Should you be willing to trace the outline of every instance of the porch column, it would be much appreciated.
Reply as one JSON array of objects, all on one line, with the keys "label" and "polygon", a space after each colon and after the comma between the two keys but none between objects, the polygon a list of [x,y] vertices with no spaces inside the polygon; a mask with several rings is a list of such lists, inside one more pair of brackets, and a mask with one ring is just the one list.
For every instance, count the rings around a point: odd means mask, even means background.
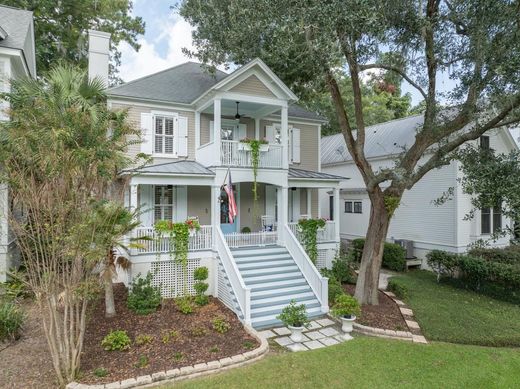
[{"label": "porch column", "polygon": [[282,166],[285,170],[289,168],[289,154],[288,143],[289,145],[288,138],[288,106],[282,106],[281,111],[281,140],[283,149],[283,153]]},{"label": "porch column", "polygon": [[135,211],[137,209],[138,205],[138,185],[136,184],[131,184],[130,187],[130,194],[129,203],[130,209],[131,211]]},{"label": "porch column", "polygon": [[211,198],[210,202],[211,212],[212,237],[213,247],[216,248],[215,241],[216,243],[216,238],[217,228],[220,228],[219,222],[220,206],[219,200],[220,192],[220,187],[217,185],[213,185],[211,188]]},{"label": "porch column", "polygon": [[287,225],[288,219],[288,202],[289,204],[288,195],[288,187],[284,186],[285,187],[277,187],[277,192],[278,218],[277,222],[278,236],[278,240],[281,245],[284,240],[284,233],[285,225]]},{"label": "porch column", "polygon": [[306,212],[309,217],[312,218],[312,193],[310,188],[306,188],[306,192],[307,196],[306,195],[307,201],[307,208]]},{"label": "porch column", "polygon": [[215,162],[215,166],[221,166],[221,99],[214,99],[214,135],[213,140],[214,138]]},{"label": "porch column", "polygon": [[255,118],[255,139],[260,139],[260,120],[259,118]]},{"label": "porch column", "polygon": [[333,191],[334,201],[334,208],[333,212],[334,224],[335,237],[335,241],[338,242],[340,241],[340,189],[339,187],[335,187]]},{"label": "porch column", "polygon": [[195,114],[195,149],[197,150],[200,146],[200,134],[201,136],[200,129],[200,115],[201,115],[200,111],[196,111]]}]

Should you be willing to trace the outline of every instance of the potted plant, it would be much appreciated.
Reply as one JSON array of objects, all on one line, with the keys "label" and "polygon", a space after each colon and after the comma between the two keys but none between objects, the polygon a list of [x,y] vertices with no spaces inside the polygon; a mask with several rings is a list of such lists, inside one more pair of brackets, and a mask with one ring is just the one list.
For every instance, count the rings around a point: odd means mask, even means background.
[{"label": "potted plant", "polygon": [[342,294],[337,296],[331,310],[332,315],[339,318],[342,323],[342,331],[346,334],[343,336],[347,339],[351,339],[350,333],[352,332],[353,328],[353,323],[360,314],[361,310],[360,306],[357,300],[353,297],[347,294]]},{"label": "potted plant", "polygon": [[239,142],[238,146],[239,150],[251,151],[252,149],[257,148],[260,152],[265,152],[269,150],[269,145],[267,140],[263,139],[258,139],[244,138],[239,141]]},{"label": "potted plant", "polygon": [[296,301],[293,299],[288,306],[284,307],[281,313],[277,317],[277,319],[281,320],[291,331],[290,339],[294,342],[302,342],[302,336],[303,329],[309,326],[309,321],[306,313],[306,309],[304,304],[296,305]]}]

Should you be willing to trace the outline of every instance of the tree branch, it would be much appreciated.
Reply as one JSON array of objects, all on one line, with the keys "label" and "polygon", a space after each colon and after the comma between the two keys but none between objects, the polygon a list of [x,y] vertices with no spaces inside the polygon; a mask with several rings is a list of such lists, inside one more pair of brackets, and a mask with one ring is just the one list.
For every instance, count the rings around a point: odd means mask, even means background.
[{"label": "tree branch", "polygon": [[359,65],[359,69],[362,71],[370,69],[375,69],[377,68],[392,71],[398,74],[404,79],[412,86],[420,92],[424,99],[427,99],[427,95],[425,91],[405,73],[405,72],[398,68],[399,67],[383,64],[378,64],[374,63],[376,64],[371,64]]}]

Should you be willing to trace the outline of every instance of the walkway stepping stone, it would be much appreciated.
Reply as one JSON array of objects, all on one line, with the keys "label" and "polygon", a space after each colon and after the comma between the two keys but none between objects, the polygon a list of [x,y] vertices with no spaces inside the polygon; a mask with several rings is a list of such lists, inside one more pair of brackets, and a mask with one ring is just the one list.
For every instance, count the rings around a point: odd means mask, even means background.
[{"label": "walkway stepping stone", "polygon": [[276,334],[281,335],[287,335],[291,334],[291,332],[288,328],[284,327],[280,327],[278,328],[274,328],[273,330]]},{"label": "walkway stepping stone", "polygon": [[275,341],[277,343],[282,346],[286,346],[294,342],[287,336],[283,336],[285,337],[276,338]]},{"label": "walkway stepping stone", "polygon": [[259,331],[259,336],[264,339],[268,339],[277,336],[273,331],[269,330]]},{"label": "walkway stepping stone", "polygon": [[325,345],[316,340],[311,340],[313,341],[305,342],[304,345],[306,346],[310,349],[316,349],[325,347]]},{"label": "walkway stepping stone", "polygon": [[316,320],[318,324],[319,324],[324,327],[332,325],[336,324],[335,323],[335,322],[327,318],[323,318],[325,319]]},{"label": "walkway stepping stone", "polygon": [[309,324],[309,328],[308,326],[304,331],[309,331],[321,328],[322,326],[315,321],[311,321]]},{"label": "walkway stepping stone", "polygon": [[335,345],[340,343],[335,339],[331,337],[327,337],[320,340],[320,342],[324,344],[326,346],[330,346]]},{"label": "walkway stepping stone", "polygon": [[407,325],[408,325],[409,328],[414,329],[420,329],[420,328],[419,324],[415,321],[407,320],[405,320]]},{"label": "walkway stepping stone", "polygon": [[412,316],[413,316],[413,312],[412,310],[408,308],[400,307],[400,310],[403,315]]},{"label": "walkway stepping stone", "polygon": [[306,335],[307,336],[311,339],[313,340],[317,340],[325,337],[325,335],[318,331],[314,331],[310,332],[307,332]]},{"label": "walkway stepping stone", "polygon": [[329,327],[319,330],[323,335],[328,336],[334,336],[339,335],[339,332],[335,329],[331,327]]},{"label": "walkway stepping stone", "polygon": [[289,350],[293,352],[306,351],[309,349],[302,344],[300,343],[294,343],[287,346],[286,346]]}]

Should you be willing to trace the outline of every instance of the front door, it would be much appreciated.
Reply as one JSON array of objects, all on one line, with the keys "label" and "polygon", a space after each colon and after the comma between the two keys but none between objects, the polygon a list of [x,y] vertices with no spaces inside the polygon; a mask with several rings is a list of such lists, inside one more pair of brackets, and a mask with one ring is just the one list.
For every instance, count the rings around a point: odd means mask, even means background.
[{"label": "front door", "polygon": [[[229,200],[226,192],[222,188],[220,198],[221,198],[220,207],[220,221],[221,229],[224,234],[228,234],[232,233],[237,232],[238,219],[238,215],[234,218],[233,223],[230,223],[229,212]],[[237,210],[239,207],[236,185],[233,185],[233,191],[235,196],[235,200],[237,204]]]}]

